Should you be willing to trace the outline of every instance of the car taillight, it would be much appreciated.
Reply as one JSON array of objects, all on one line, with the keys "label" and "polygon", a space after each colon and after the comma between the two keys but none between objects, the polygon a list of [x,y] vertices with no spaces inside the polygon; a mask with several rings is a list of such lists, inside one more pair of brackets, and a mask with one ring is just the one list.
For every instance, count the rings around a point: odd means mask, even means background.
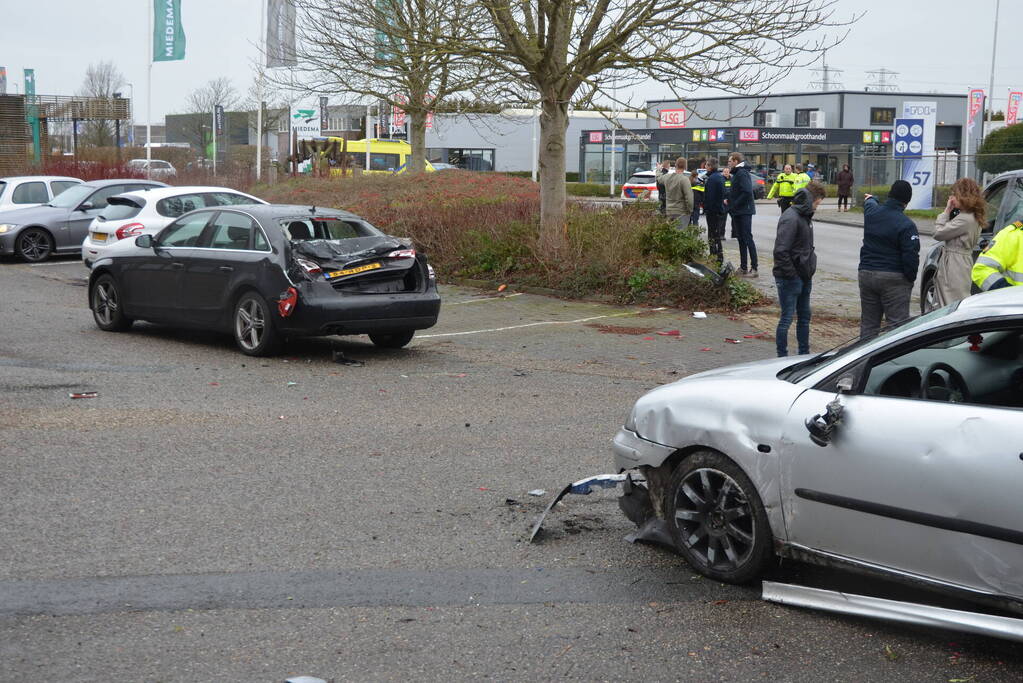
[{"label": "car taillight", "polygon": [[400,250],[396,250],[391,252],[386,255],[386,258],[414,258],[416,254],[415,249],[404,249]]},{"label": "car taillight", "polygon": [[115,235],[118,240],[142,234],[145,226],[140,223],[130,223],[119,228],[115,231]]},{"label": "car taillight", "polygon": [[298,292],[294,287],[289,287],[281,296],[277,303],[278,303],[278,310],[281,317],[288,317],[293,313],[296,305]]},{"label": "car taillight", "polygon": [[300,258],[296,258],[296,263],[302,268],[304,272],[310,275],[318,274],[322,273],[322,268],[317,264],[308,260]]}]

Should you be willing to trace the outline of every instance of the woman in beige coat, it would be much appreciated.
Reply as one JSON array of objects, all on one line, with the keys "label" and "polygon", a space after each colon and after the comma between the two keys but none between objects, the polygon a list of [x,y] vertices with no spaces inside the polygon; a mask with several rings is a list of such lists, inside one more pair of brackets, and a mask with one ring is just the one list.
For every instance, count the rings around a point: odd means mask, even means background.
[{"label": "woman in beige coat", "polygon": [[971,178],[961,178],[954,183],[944,212],[937,217],[934,239],[944,243],[935,278],[937,306],[943,306],[968,297],[971,293],[971,272],[973,264],[973,252],[986,219],[986,205],[979,185]]}]

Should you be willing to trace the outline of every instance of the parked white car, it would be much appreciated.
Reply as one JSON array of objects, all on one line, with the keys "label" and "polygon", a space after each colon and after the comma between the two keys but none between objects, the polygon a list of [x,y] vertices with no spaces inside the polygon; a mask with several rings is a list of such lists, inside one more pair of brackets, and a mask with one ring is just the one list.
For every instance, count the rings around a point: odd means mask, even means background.
[{"label": "parked white car", "polygon": [[151,171],[149,177],[153,179],[164,179],[176,177],[177,173],[176,168],[171,164],[164,160],[155,159],[149,160],[140,158],[127,161],[128,168],[145,173],[148,166]]},{"label": "parked white car", "polygon": [[199,186],[178,186],[123,193],[108,198],[108,205],[90,224],[88,234],[82,244],[82,258],[87,266],[99,258],[103,252],[121,240],[143,234],[155,234],[176,218],[192,210],[216,206],[251,204],[266,204],[263,200],[230,188]]},{"label": "parked white car", "polygon": [[19,176],[13,177],[0,178],[0,211],[4,211],[32,207],[50,202],[54,197],[73,185],[82,184],[82,180],[77,178],[60,176]]}]

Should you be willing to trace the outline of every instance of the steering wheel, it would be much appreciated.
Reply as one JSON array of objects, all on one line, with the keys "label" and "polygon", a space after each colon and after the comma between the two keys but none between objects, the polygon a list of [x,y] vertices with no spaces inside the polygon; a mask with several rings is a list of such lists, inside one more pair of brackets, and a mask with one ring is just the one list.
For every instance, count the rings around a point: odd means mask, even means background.
[{"label": "steering wheel", "polygon": [[[921,386],[921,397],[934,400],[942,400],[954,403],[968,402],[970,398],[970,393],[964,378],[956,369],[944,362],[937,362],[930,365],[922,375]],[[936,373],[943,371],[949,376],[947,381],[940,375]]]}]

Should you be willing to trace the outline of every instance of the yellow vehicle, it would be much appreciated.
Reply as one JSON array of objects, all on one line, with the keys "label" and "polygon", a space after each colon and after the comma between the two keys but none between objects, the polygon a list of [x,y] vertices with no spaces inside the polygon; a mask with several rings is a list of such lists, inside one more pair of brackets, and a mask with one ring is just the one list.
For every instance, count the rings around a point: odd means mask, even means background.
[{"label": "yellow vehicle", "polygon": [[[336,142],[339,148],[348,154],[354,168],[359,172],[390,174],[406,172],[412,151],[409,143],[403,140],[374,139],[366,140],[345,140],[341,138],[329,137],[327,142]],[[429,172],[435,170],[429,161],[425,161],[425,170]],[[365,169],[367,145],[369,149],[369,170]],[[341,169],[332,169],[332,175],[340,175]]]}]

